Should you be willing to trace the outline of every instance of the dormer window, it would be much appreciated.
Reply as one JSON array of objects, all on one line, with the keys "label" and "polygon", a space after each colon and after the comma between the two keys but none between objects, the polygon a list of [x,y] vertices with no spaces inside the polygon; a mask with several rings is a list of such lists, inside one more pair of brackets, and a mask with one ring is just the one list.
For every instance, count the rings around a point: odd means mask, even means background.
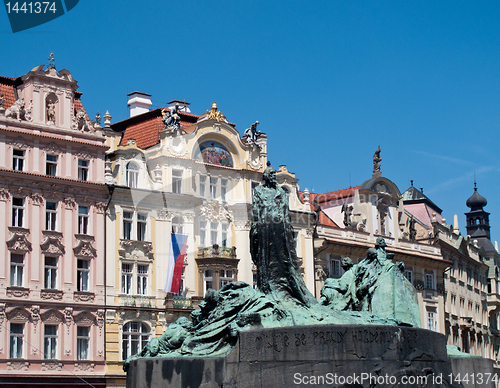
[{"label": "dormer window", "polygon": [[127,165],[126,170],[126,183],[128,187],[133,188],[137,188],[138,186],[139,167],[134,163],[130,161]]}]

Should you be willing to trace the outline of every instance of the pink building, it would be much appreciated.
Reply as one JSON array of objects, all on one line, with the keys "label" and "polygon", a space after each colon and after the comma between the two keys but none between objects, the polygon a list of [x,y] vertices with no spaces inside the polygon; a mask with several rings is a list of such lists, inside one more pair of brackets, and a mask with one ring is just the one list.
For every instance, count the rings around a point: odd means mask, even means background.
[{"label": "pink building", "polygon": [[0,187],[0,213],[5,219],[0,225],[0,386],[10,387],[22,384],[77,386],[104,386],[105,356],[104,352],[105,286],[104,256],[105,240],[104,219],[108,194],[104,183],[104,155],[107,148],[99,126],[91,122],[81,102],[77,84],[68,70],[57,71],[50,62],[46,71],[42,64],[22,77],[14,78],[0,77]]}]

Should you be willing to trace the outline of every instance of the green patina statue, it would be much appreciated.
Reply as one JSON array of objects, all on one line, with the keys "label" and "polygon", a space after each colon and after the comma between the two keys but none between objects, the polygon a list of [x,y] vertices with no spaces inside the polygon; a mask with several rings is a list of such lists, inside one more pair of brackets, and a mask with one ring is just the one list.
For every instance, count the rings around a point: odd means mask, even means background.
[{"label": "green patina statue", "polygon": [[344,275],[338,279],[327,279],[321,293],[321,298],[319,303],[305,286],[297,261],[287,197],[283,189],[276,184],[276,171],[268,166],[263,175],[263,184],[255,189],[253,198],[252,219],[250,234],[250,252],[257,269],[257,290],[243,282],[232,282],[225,285],[218,291],[208,290],[198,309],[191,312],[191,322],[186,318],[180,318],[169,326],[160,338],[153,338],[139,353],[128,358],[122,365],[125,371],[132,360],[144,357],[160,357],[165,358],[223,356],[227,354],[236,343],[240,331],[255,328],[271,328],[304,325],[327,324],[367,324],[400,325],[420,327],[420,316],[415,289],[404,276],[404,264],[392,262],[394,254],[387,252],[384,239],[378,238],[375,248],[368,249],[367,258],[354,265],[349,257],[342,260]]}]

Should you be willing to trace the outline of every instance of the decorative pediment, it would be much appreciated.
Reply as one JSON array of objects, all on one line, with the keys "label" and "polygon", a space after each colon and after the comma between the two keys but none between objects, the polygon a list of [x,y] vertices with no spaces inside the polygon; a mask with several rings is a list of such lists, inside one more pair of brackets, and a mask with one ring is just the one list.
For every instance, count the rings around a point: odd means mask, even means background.
[{"label": "decorative pediment", "polygon": [[136,261],[148,261],[152,260],[154,256],[152,248],[152,243],[148,242],[127,240],[120,240],[120,246],[119,253],[121,258],[124,259]]},{"label": "decorative pediment", "polygon": [[97,252],[93,245],[94,238],[90,236],[82,235],[77,235],[77,245],[73,248],[75,256],[81,258],[92,258],[96,257]]},{"label": "decorative pediment", "polygon": [[74,316],[74,320],[75,324],[80,325],[86,326],[90,326],[95,324],[95,318],[90,312],[86,311],[82,311],[82,312]]},{"label": "decorative pediment", "polygon": [[62,154],[63,152],[59,147],[59,146],[54,143],[51,143],[42,148],[48,154]]},{"label": "decorative pediment", "polygon": [[9,144],[11,146],[16,149],[26,150],[26,149],[30,148],[30,147],[22,137],[18,137],[7,144]]},{"label": "decorative pediment", "polygon": [[27,310],[24,308],[20,307],[16,307],[6,313],[8,321],[19,323],[24,323],[29,322],[31,317],[31,313]]},{"label": "decorative pediment", "polygon": [[54,309],[51,309],[41,314],[41,318],[43,323],[48,324],[56,324],[56,325],[64,322],[64,314],[59,311]]},{"label": "decorative pediment", "polygon": [[81,149],[76,151],[73,155],[78,158],[85,159],[92,159],[92,154],[85,148],[81,148]]},{"label": "decorative pediment", "polygon": [[41,249],[43,254],[59,256],[63,255],[65,252],[64,246],[61,241],[62,239],[62,233],[45,231],[44,230],[43,234],[45,238],[41,245]]},{"label": "decorative pediment", "polygon": [[205,200],[200,208],[200,216],[205,218],[211,221],[229,221],[229,222],[233,220],[233,216],[232,211],[229,210],[227,204],[222,205],[217,201],[207,201]]},{"label": "decorative pediment", "polygon": [[32,244],[28,240],[29,230],[21,228],[13,227],[9,227],[9,231],[11,232],[11,236],[7,242],[7,244],[9,251],[19,253],[26,253],[32,251]]}]

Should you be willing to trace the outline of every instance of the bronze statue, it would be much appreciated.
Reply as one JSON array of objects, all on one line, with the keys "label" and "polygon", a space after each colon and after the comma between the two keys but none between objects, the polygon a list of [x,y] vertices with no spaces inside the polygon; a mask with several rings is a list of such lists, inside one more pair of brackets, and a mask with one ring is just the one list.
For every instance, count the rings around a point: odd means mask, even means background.
[{"label": "bronze statue", "polygon": [[373,155],[373,166],[374,164],[373,170],[373,174],[380,174],[381,172],[381,164],[382,158],[380,157],[381,149],[379,145],[378,148]]}]

